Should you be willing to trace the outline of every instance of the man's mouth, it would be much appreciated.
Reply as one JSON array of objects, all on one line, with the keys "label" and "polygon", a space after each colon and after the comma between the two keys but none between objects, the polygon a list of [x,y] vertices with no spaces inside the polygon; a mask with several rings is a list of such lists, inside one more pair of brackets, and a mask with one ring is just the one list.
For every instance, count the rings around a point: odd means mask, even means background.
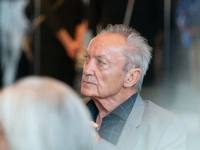
[{"label": "man's mouth", "polygon": [[85,80],[83,80],[83,83],[87,84],[96,85],[95,83]]}]

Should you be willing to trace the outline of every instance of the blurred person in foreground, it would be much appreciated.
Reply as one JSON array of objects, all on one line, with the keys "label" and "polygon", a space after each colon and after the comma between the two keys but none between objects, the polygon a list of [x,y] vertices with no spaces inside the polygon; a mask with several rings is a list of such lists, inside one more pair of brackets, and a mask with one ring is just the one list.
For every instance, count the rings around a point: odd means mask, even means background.
[{"label": "blurred person in foreground", "polygon": [[61,82],[54,79],[45,77],[41,78],[37,77],[31,77],[24,79],[13,85],[1,91],[0,98],[0,127],[1,131],[0,138],[0,149],[11,150],[93,150],[93,134],[91,125],[89,122],[89,115],[84,105],[78,97],[69,86],[66,85]]},{"label": "blurred person in foreground", "polygon": [[145,150],[173,150],[171,149],[181,150],[185,150],[186,130],[185,125],[177,116],[149,101],[145,101],[141,98],[140,93],[144,76],[147,70],[151,57],[152,48],[148,45],[146,40],[135,30],[122,25],[108,25],[106,29],[102,30],[90,43],[86,53],[85,59],[86,58],[83,72],[81,92],[84,95],[89,97],[84,100],[92,116],[94,123],[94,127],[96,127],[96,141],[95,150]]}]

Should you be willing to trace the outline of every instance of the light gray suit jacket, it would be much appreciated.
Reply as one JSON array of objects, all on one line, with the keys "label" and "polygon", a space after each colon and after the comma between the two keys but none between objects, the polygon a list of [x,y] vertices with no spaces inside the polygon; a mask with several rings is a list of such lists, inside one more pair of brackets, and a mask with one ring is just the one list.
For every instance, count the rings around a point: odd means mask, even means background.
[{"label": "light gray suit jacket", "polygon": [[[186,128],[183,122],[173,114],[149,101],[143,101],[139,94],[136,100],[132,110],[129,115],[119,138],[117,145],[113,145],[112,143],[105,141],[107,140],[101,139],[96,145],[94,150],[185,150]],[[83,101],[88,102],[88,98]]]}]

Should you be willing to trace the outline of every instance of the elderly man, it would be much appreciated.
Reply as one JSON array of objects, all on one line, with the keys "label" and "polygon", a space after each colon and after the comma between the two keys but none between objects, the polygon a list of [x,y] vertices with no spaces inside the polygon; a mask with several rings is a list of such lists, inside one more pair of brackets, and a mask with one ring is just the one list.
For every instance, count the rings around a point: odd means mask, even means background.
[{"label": "elderly man", "polygon": [[86,52],[86,57],[83,73],[81,91],[82,94],[89,97],[85,99],[96,127],[96,136],[97,142],[95,148],[97,150],[158,150],[185,149],[186,130],[184,124],[174,115],[149,101],[143,101],[139,93],[141,89],[143,79],[148,67],[151,57],[151,48],[143,37],[136,31],[130,28],[127,28],[122,25],[110,25],[94,38],[91,42]]}]

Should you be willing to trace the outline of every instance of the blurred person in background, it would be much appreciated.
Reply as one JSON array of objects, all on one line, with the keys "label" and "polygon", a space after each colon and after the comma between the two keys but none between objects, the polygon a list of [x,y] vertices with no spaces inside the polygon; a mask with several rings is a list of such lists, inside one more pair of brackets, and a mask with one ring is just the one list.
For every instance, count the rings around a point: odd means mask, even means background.
[{"label": "blurred person in background", "polygon": [[[66,83],[72,87],[74,87],[74,81],[76,74],[75,67],[75,63],[77,51],[82,49],[82,44],[85,32],[86,32],[88,23],[86,18],[85,7],[84,3],[80,0],[30,0],[25,10],[27,16],[31,23],[30,29],[28,34],[28,38],[25,43],[25,52],[28,58],[33,58],[32,68],[30,74],[33,74],[49,76],[60,80]],[[17,79],[18,78],[25,75],[18,75]]]},{"label": "blurred person in background", "polygon": [[47,77],[39,78],[41,77],[28,77],[2,90],[0,94],[0,146],[1,150],[4,150],[3,147],[7,150],[93,150],[93,139],[92,128],[89,121],[89,116],[88,112],[82,102],[70,87],[63,83],[57,80]]},{"label": "blurred person in background", "polygon": [[200,70],[199,72],[200,64],[200,1],[198,0],[178,0],[178,4],[177,6],[175,20],[176,18],[176,24],[180,32],[180,40],[182,45],[187,52],[189,60],[189,66],[191,70],[191,80],[194,92],[195,91],[199,96],[200,82]]}]

